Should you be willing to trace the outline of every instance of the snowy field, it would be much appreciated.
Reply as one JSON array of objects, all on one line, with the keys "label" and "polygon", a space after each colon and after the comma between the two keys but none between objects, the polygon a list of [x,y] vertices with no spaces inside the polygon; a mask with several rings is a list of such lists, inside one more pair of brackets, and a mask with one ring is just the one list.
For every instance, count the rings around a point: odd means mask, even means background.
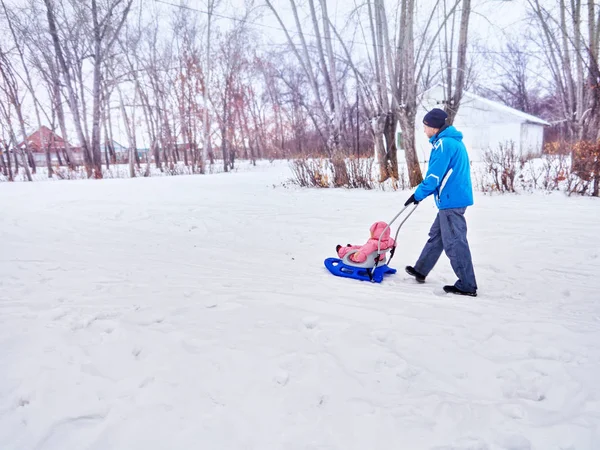
[{"label": "snowy field", "polygon": [[436,212],[432,198],[422,203],[402,229],[392,265],[400,271],[377,284],[334,277],[322,265],[337,244],[365,243],[371,223],[393,217],[410,193],[399,192],[297,189],[280,185],[290,174],[285,163],[263,164],[256,169],[233,174],[45,183],[0,183],[0,450],[9,450],[525,450],[600,450],[600,204],[596,198],[566,197],[563,193],[475,197],[476,205],[466,212],[479,292],[477,299],[445,295],[440,287],[456,280],[444,255],[424,285],[416,284],[402,269],[416,260]]}]

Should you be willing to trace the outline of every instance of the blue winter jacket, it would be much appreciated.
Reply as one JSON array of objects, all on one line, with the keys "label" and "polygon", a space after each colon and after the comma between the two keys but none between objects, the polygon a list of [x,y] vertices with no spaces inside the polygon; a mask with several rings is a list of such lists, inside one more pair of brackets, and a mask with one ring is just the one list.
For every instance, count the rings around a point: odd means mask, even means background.
[{"label": "blue winter jacket", "polygon": [[414,194],[415,200],[420,201],[433,193],[438,209],[445,209],[466,207],[473,204],[473,194],[470,170],[470,164],[466,148],[462,141],[463,134],[453,126],[448,126],[429,139],[432,145],[431,154],[426,177],[419,185]]}]

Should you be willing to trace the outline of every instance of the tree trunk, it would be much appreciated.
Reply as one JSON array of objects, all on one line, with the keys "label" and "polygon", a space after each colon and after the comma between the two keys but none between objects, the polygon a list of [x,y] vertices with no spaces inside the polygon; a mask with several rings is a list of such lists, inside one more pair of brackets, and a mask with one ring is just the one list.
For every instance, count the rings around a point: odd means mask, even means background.
[{"label": "tree trunk", "polygon": [[13,129],[10,109],[10,105],[7,109],[0,101],[0,106],[8,126],[8,130],[15,150],[15,161],[18,171],[18,166],[17,153],[20,153],[25,171],[28,181],[33,181],[30,169],[30,164],[32,164],[33,173],[35,174],[35,164],[29,146],[22,109],[22,105],[20,101],[19,96],[16,78],[14,76],[13,69],[9,64],[5,54],[0,47],[0,79],[4,80],[6,91],[8,98],[8,104],[13,106],[15,109],[23,142],[25,146],[25,150],[18,146],[18,141]]},{"label": "tree trunk", "polygon": [[212,16],[215,6],[215,0],[208,0],[208,15],[206,41],[205,81],[202,92],[203,98],[203,145],[200,166],[200,173],[205,173],[205,166],[207,158],[207,154],[210,155],[210,165],[214,164],[211,147],[211,137],[210,128],[211,130],[210,117],[208,107],[210,98],[209,97],[211,74],[211,64],[212,58],[210,54],[211,48],[211,36]]},{"label": "tree trunk", "polygon": [[9,181],[14,181],[14,179],[11,162],[9,153],[7,153],[6,158],[6,165],[7,165]]},{"label": "tree trunk", "polygon": [[416,66],[414,48],[414,14],[415,0],[402,0],[401,18],[401,30],[398,48],[402,49],[397,53],[401,61],[395,65],[399,68],[399,82],[396,97],[399,101],[398,117],[402,131],[403,143],[408,171],[410,187],[415,187],[423,180],[422,173],[417,156],[415,144],[415,119],[417,106],[416,99],[416,92],[417,88],[415,76],[415,70]]},{"label": "tree trunk", "polygon": [[[18,155],[20,152],[15,148],[13,151],[14,160],[15,164],[15,173],[18,177],[19,170],[19,166]],[[30,181],[32,181],[31,179]]]},{"label": "tree trunk", "polygon": [[228,141],[227,142],[228,137],[227,130],[228,129],[227,122],[228,119],[227,114],[227,103],[225,100],[224,105],[224,113],[223,122],[221,126],[221,145],[223,161],[223,166],[224,172],[228,172],[229,157],[227,145]]},{"label": "tree trunk", "polygon": [[[61,158],[61,152],[59,148],[56,148],[55,151],[57,158],[59,168],[63,166],[62,156]],[[53,131],[54,133],[54,130]]]},{"label": "tree trunk", "polygon": [[105,94],[105,106],[103,109],[102,119],[102,123],[104,131],[104,157],[107,171],[110,169],[110,158],[111,154],[110,149],[112,146],[112,135],[108,129],[108,117],[110,114],[110,95],[107,91]]},{"label": "tree trunk", "polygon": [[[125,128],[128,144],[128,160],[130,176],[131,178],[135,178],[135,157],[134,153],[135,149],[135,142],[133,134],[135,132],[132,125],[130,121],[126,110],[122,92],[119,85],[117,83],[116,87],[119,99],[119,103],[121,114],[125,123]],[[134,103],[135,105],[135,98]]]},{"label": "tree trunk", "polygon": [[[44,0],[46,7],[49,30],[55,49],[60,69],[64,79],[68,94],[68,102],[74,120],[74,124],[84,156],[84,160],[86,167],[88,177],[92,176],[91,158],[87,142],[85,137],[75,92],[69,69],[62,50],[60,39],[58,35],[52,2],[52,0]],[[64,138],[66,140],[66,133]]]},{"label": "tree trunk", "polygon": [[417,186],[423,180],[420,165],[416,151],[415,140],[415,115],[414,111],[408,110],[401,110],[399,116],[399,120],[402,131],[403,147],[405,153],[409,179],[409,183],[411,187]]},{"label": "tree trunk", "polygon": [[[589,102],[590,111],[589,116],[589,122],[587,125],[589,139],[597,141],[600,140],[600,68],[598,64],[599,36],[600,27],[597,21],[595,10],[595,5],[593,0],[588,0],[588,47],[590,63],[588,70],[587,82],[591,91]],[[598,186],[598,180],[596,179],[596,190]]]},{"label": "tree trunk", "polygon": [[399,178],[397,154],[396,131],[396,127],[397,119],[395,113],[391,112],[386,117],[384,134],[386,145],[386,168],[388,177],[392,179],[395,184]]},{"label": "tree trunk", "polygon": [[53,105],[56,111],[59,125],[65,146],[64,149],[69,169],[74,169],[77,165],[70,145],[68,141],[68,137],[66,129],[66,125],[60,89],[60,80],[58,74],[53,74]]},{"label": "tree trunk", "polygon": [[[386,72],[387,67],[390,79],[395,79],[395,72],[391,63],[392,58],[388,35],[385,8],[382,0],[375,0],[372,11],[369,1],[369,15],[371,23],[374,55],[376,63],[375,68],[377,83],[377,108],[378,112],[377,119],[373,119],[374,136],[380,175],[379,182],[383,182],[392,177],[397,179],[397,149],[394,141],[395,125],[387,91],[388,79]],[[390,125],[392,138],[390,143]],[[392,120],[390,124],[390,115],[392,115]],[[395,168],[392,161],[396,161]]]},{"label": "tree trunk", "polygon": [[100,115],[101,99],[100,99],[102,55],[101,44],[102,40],[101,31],[98,19],[97,5],[96,0],[91,0],[91,6],[93,25],[93,40],[94,44],[93,72],[92,99],[93,103],[92,108],[92,130],[91,149],[94,172],[94,177],[98,179],[103,178],[100,146]]},{"label": "tree trunk", "polygon": [[[456,83],[453,94],[449,98],[451,101],[451,105],[447,106],[445,109],[448,115],[448,123],[452,124],[458,112],[462,98],[465,84],[466,74],[466,56],[468,41],[468,31],[469,19],[471,8],[471,0],[463,0],[458,48],[458,52],[456,72]],[[451,90],[453,84],[449,83]]]},{"label": "tree trunk", "polygon": [[5,145],[4,151],[0,154],[0,158],[2,163],[3,171],[4,175],[7,176],[9,181],[14,181],[11,163],[9,150],[9,146]]},{"label": "tree trunk", "polygon": [[379,169],[379,182],[382,183],[390,177],[388,169],[387,160],[387,152],[384,135],[385,129],[386,115],[381,115],[371,119],[371,128],[373,135],[375,154]]},{"label": "tree trunk", "polygon": [[[21,156],[22,165],[24,168],[26,176],[29,182],[33,181],[32,174],[35,174],[35,163],[32,159],[31,151],[28,151],[28,145],[25,150],[21,148],[17,149]],[[32,166],[33,172],[30,169],[30,165]]]},{"label": "tree trunk", "polygon": [[[255,140],[252,135],[253,135],[250,129],[246,110],[243,107],[239,113],[241,129],[243,130],[247,140],[248,144],[248,148],[246,151],[246,158],[251,160],[254,166],[256,165],[256,161],[253,143]],[[246,150],[246,145],[244,141],[244,147]]]},{"label": "tree trunk", "polygon": [[155,162],[155,163],[161,172],[165,171],[164,170],[161,163],[160,153],[157,141],[155,140],[154,139],[151,143],[149,151],[154,154]]},{"label": "tree trunk", "polygon": [[163,168],[161,163],[160,154],[157,143],[157,126],[153,116],[148,97],[144,91],[141,88],[137,75],[134,75],[135,79],[135,86],[136,92],[139,96],[142,104],[142,110],[143,112],[149,139],[150,145],[148,153],[151,157],[153,156],[156,167],[163,173]]}]

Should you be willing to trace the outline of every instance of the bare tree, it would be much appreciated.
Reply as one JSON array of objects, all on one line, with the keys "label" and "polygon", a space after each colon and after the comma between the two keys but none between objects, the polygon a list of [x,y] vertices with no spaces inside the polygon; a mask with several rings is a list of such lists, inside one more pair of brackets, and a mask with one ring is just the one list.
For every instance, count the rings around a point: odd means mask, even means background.
[{"label": "bare tree", "polygon": [[[453,0],[439,21],[434,21],[442,0],[436,0],[432,8],[425,11],[426,22],[417,38],[415,31],[415,12],[416,0],[401,0],[399,6],[399,19],[397,34],[393,40],[389,31],[389,18],[383,0],[368,0],[365,5],[369,14],[370,36],[364,38],[371,41],[368,63],[374,78],[375,89],[371,90],[369,86],[369,77],[362,74],[356,63],[352,64],[358,84],[364,92],[363,100],[371,121],[376,151],[380,166],[380,182],[390,177],[397,180],[397,150],[395,140],[396,124],[399,123],[402,134],[402,146],[405,153],[410,185],[415,186],[423,180],[415,146],[415,124],[418,88],[427,72],[434,45],[449,18],[453,17],[461,0]],[[352,59],[350,52],[343,44],[343,39],[338,33],[338,38],[344,47],[348,60]]]},{"label": "bare tree", "polygon": [[538,60],[533,57],[528,45],[532,41],[531,36],[526,34],[523,36],[511,37],[500,52],[486,52],[482,49],[486,56],[485,63],[496,75],[487,86],[478,86],[474,87],[477,92],[488,98],[496,100],[518,110],[548,119],[555,117],[554,104],[544,90],[548,90],[553,83],[550,79],[543,77],[533,64]]},{"label": "bare tree", "polygon": [[53,172],[49,146],[47,145],[45,133],[43,133],[40,113],[39,102],[36,96],[36,92],[34,88],[28,64],[26,63],[21,39],[18,37],[14,27],[12,14],[9,13],[4,0],[1,0],[2,7],[13,39],[13,43],[18,53],[22,68],[25,74],[24,82],[33,100],[33,104],[39,132],[40,134],[40,142],[42,149],[46,154],[46,158],[48,177],[52,179]]},{"label": "bare tree", "polygon": [[75,85],[71,72],[72,65],[67,60],[65,56],[64,45],[59,35],[53,0],[44,0],[48,23],[48,28],[53,44],[58,64],[58,69],[62,76],[68,95],[68,102],[79,142],[83,152],[84,158],[84,163],[89,177],[93,175],[92,166],[93,162],[88,143],[84,132],[83,121],[80,114]]},{"label": "bare tree", "polygon": [[[2,169],[3,174],[7,177],[10,182],[14,181],[11,161],[10,156],[10,138],[7,139],[6,126],[4,122],[5,116],[3,108],[0,103],[0,122],[0,162]],[[8,132],[9,137],[12,132]]]},{"label": "bare tree", "polygon": [[160,135],[159,115],[150,81],[150,74],[159,69],[160,61],[156,54],[158,42],[158,30],[156,24],[151,24],[144,28],[138,19],[137,23],[127,26],[123,36],[118,39],[119,47],[123,56],[122,61],[123,70],[127,74],[127,78],[133,83],[133,88],[140,103],[134,106],[141,108],[145,123],[145,127],[149,142],[150,152],[158,169],[163,171],[162,159],[160,153],[159,139]]},{"label": "bare tree", "polygon": [[[264,86],[264,95],[265,109],[260,114],[261,109],[255,100],[251,110],[256,127],[259,122],[262,129],[262,139],[263,147],[267,147],[267,142],[271,142],[274,148],[278,148],[282,156],[286,154],[285,146],[286,148],[287,137],[284,125],[285,120],[284,99],[285,94],[282,85],[287,86],[291,95],[297,98],[301,98],[301,94],[296,92],[297,87],[293,81],[287,81],[296,77],[293,75],[287,75],[287,72],[297,72],[293,66],[288,65],[284,54],[278,52],[267,54],[260,60],[256,66],[258,72],[262,75],[262,79]],[[306,103],[302,106],[307,108],[307,114],[313,114],[313,110],[310,109]],[[267,119],[266,114],[267,109],[271,112],[270,120]]]},{"label": "bare tree", "polygon": [[[0,89],[5,95],[7,106],[0,100],[0,108],[7,124],[14,150],[20,153],[22,159],[22,163],[28,180],[32,182],[32,177],[30,169],[30,163],[35,169],[35,162],[30,150],[26,129],[22,102],[17,79],[14,68],[7,53],[6,54],[0,44]],[[19,145],[14,129],[13,131],[10,107],[14,108],[17,118],[19,130],[22,136],[23,146]]]},{"label": "bare tree", "polygon": [[204,95],[205,91],[202,84],[205,76],[202,63],[200,44],[200,28],[195,14],[191,16],[187,10],[182,9],[175,14],[172,26],[177,50],[177,63],[178,69],[177,80],[174,87],[175,98],[178,110],[180,134],[184,144],[181,148],[185,165],[191,165],[192,172],[204,173],[204,161],[203,156],[199,150],[198,136],[203,136],[204,130],[203,124],[204,106],[200,98]]},{"label": "bare tree", "polygon": [[91,0],[91,8],[93,44],[93,102],[92,125],[92,138],[91,143],[95,175],[96,178],[102,178],[100,142],[101,94],[101,70],[104,58],[109,54],[124,24],[133,2],[133,0],[113,0],[105,5],[101,10],[98,6],[98,0]]},{"label": "bare tree", "polygon": [[[38,76],[45,84],[50,98],[49,113],[45,109],[43,103],[37,101],[40,110],[48,122],[53,123],[57,119],[61,134],[64,138],[64,144],[63,155],[57,148],[57,157],[61,165],[63,156],[68,166],[73,169],[77,164],[68,140],[64,107],[64,101],[61,87],[60,72],[51,37],[47,28],[48,24],[43,22],[42,6],[38,0],[29,0],[28,4],[26,9],[21,10],[21,15],[26,14],[19,23],[19,36],[29,51],[29,63]],[[51,130],[55,133],[56,127],[52,125]]]},{"label": "bare tree", "polygon": [[[415,52],[414,44],[415,40],[414,26],[415,0],[402,0],[401,17],[399,32],[398,46],[401,50],[396,53],[395,64],[397,68],[395,78],[395,94],[398,105],[398,116],[402,130],[402,134],[408,169],[409,182],[412,187],[423,181],[415,147],[415,123],[417,108],[417,89],[425,68],[431,55],[433,46],[448,20],[453,16],[460,3],[460,0],[452,0],[438,24],[434,20],[434,13],[441,3],[437,1],[429,13],[429,18],[419,39],[419,44]],[[429,35],[429,39],[425,38]]]},{"label": "bare tree", "polygon": [[224,172],[233,167],[235,159],[234,134],[233,125],[236,117],[236,101],[239,101],[242,89],[241,82],[242,73],[246,70],[248,64],[246,43],[248,39],[245,27],[241,24],[230,31],[224,34],[221,40],[214,70],[214,90],[216,94],[211,96],[212,106],[219,124],[221,141],[221,149],[223,158]]},{"label": "bare tree", "polygon": [[[340,146],[340,132],[342,117],[340,91],[337,84],[336,56],[333,52],[331,41],[332,25],[329,19],[326,2],[321,0],[321,19],[319,20],[313,0],[309,0],[310,12],[317,51],[318,62],[315,67],[300,19],[297,5],[295,0],[290,0],[297,33],[300,39],[300,46],[296,45],[278,12],[270,0],[266,0],[267,5],[275,16],[284,31],[289,45],[309,81],[313,97],[311,107],[315,107],[320,120],[319,124],[325,130],[322,134],[325,139],[325,145],[329,152],[334,168],[334,185],[338,186],[347,184],[348,174],[343,158],[343,152]],[[325,95],[322,94],[322,88],[316,75],[321,74],[325,88]],[[322,97],[327,99],[327,108],[323,102]]]},{"label": "bare tree", "polygon": [[212,40],[212,29],[215,10],[219,4],[219,0],[208,0],[207,5],[207,16],[208,14],[205,49],[205,59],[203,95],[203,119],[204,129],[203,138],[202,159],[201,170],[203,171],[206,160],[209,154],[212,162],[211,124],[211,119],[209,111],[210,98],[209,91],[209,87],[211,82],[212,70],[211,44]]},{"label": "bare tree", "polygon": [[[471,0],[462,0],[462,4],[460,16],[460,26],[457,47],[457,54],[456,63],[454,63],[454,44],[455,30],[454,28],[456,15],[452,15],[452,19],[444,22],[445,47],[444,51],[446,71],[446,76],[444,82],[446,90],[446,101],[444,109],[448,115],[448,123],[452,125],[459,109],[466,83],[467,65],[467,57],[468,33],[469,19],[471,11]],[[444,0],[444,10],[447,11],[447,0]],[[450,33],[448,33],[449,22],[451,25]]]},{"label": "bare tree", "polygon": [[571,139],[598,139],[600,135],[600,72],[598,62],[600,35],[600,17],[595,0],[588,0],[585,4],[580,0],[567,1],[563,0],[555,0],[554,5],[536,0],[527,0],[534,22],[539,27],[541,39],[539,42],[540,48],[546,55],[547,67],[552,75],[560,100],[563,120],[569,125]]},{"label": "bare tree", "polygon": [[[117,38],[131,8],[133,0],[114,0],[110,2],[106,1],[91,0],[90,4],[75,2],[72,5],[78,18],[87,18],[77,25],[84,25],[85,35],[91,38],[89,47],[92,58],[93,69],[92,92],[92,131],[91,140],[88,139],[87,124],[85,113],[85,97],[82,64],[82,57],[78,57],[75,65],[73,57],[66,57],[70,52],[65,42],[60,39],[53,0],[44,0],[46,7],[49,28],[49,32],[52,38],[60,68],[68,93],[69,103],[80,143],[83,149],[88,175],[97,178],[102,178],[100,142],[101,95],[102,71],[103,60],[110,52]],[[80,114],[72,72],[74,73],[79,82],[81,99],[84,115],[83,119]]]}]

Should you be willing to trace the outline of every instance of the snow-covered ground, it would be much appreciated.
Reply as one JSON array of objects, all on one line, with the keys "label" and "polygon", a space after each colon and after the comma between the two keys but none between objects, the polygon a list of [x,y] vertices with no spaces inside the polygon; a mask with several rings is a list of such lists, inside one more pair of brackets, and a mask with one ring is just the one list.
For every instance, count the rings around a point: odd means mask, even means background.
[{"label": "snow-covered ground", "polygon": [[444,295],[441,286],[455,280],[445,255],[423,286],[416,283],[401,269],[417,259],[436,211],[431,198],[421,204],[402,229],[393,265],[400,271],[377,284],[334,277],[322,265],[338,243],[365,243],[371,222],[393,218],[410,192],[311,190],[280,186],[290,173],[285,163],[264,164],[253,170],[232,174],[49,183],[1,183],[0,193],[0,450],[302,450],[485,450],[591,450],[600,448],[600,205],[595,198],[565,197],[563,193],[496,196],[476,195],[476,205],[467,211],[469,235],[480,290],[477,299]]}]

